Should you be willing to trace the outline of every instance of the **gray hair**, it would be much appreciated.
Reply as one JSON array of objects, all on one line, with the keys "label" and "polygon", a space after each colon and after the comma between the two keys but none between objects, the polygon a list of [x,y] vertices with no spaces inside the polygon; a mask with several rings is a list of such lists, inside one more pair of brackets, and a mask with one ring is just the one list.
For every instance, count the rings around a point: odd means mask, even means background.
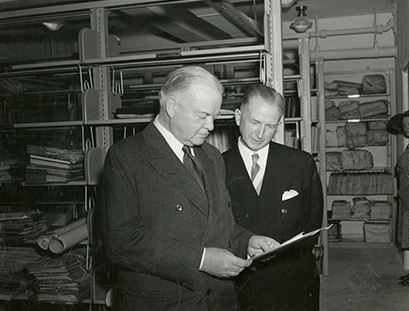
[{"label": "gray hair", "polygon": [[225,91],[223,86],[216,76],[201,67],[197,66],[184,66],[173,71],[167,76],[159,92],[159,98],[161,103],[165,101],[171,95],[176,92],[189,89],[192,84],[196,83],[202,83],[212,87],[216,90],[218,90],[221,94]]}]

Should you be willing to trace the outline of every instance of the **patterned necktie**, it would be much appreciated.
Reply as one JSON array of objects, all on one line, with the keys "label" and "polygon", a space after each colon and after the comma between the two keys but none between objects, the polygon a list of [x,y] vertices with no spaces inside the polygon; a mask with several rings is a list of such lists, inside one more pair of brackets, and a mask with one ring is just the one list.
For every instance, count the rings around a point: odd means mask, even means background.
[{"label": "patterned necktie", "polygon": [[251,179],[253,183],[254,181],[254,180],[260,169],[260,165],[257,162],[259,158],[259,155],[256,153],[255,152],[252,156],[252,162],[251,175]]},{"label": "patterned necktie", "polygon": [[191,154],[191,150],[189,146],[184,145],[182,149],[184,153],[183,162],[186,168],[193,177],[203,191],[205,190],[205,185],[204,172],[203,167],[199,160]]}]

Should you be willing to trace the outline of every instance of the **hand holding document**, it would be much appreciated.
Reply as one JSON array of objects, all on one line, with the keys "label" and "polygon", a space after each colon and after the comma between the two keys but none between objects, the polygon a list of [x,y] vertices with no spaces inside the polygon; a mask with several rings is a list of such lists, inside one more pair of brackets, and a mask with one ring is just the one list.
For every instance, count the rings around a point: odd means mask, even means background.
[{"label": "hand holding document", "polygon": [[281,244],[270,237],[264,236],[255,235],[250,238],[248,246],[247,253],[250,257],[250,258],[254,258],[254,257],[264,253],[280,245]]},{"label": "hand holding document", "polygon": [[329,230],[327,229],[331,228],[332,224],[331,225],[311,231],[307,233],[302,232],[298,234],[292,238],[288,240],[276,247],[270,250],[247,259],[249,261],[255,261],[259,260],[264,262],[274,257],[277,253],[282,251],[291,245],[314,235],[324,230]]}]

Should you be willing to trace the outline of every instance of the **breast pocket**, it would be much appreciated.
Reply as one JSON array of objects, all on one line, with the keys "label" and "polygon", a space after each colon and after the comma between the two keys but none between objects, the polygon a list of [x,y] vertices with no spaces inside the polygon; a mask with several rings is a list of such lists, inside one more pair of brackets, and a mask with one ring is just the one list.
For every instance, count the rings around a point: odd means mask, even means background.
[{"label": "breast pocket", "polygon": [[301,195],[298,195],[281,202],[280,207],[281,220],[284,220],[286,223],[286,225],[295,225],[300,222],[301,218],[302,220],[304,216],[304,207],[305,202],[303,202],[303,199]]}]

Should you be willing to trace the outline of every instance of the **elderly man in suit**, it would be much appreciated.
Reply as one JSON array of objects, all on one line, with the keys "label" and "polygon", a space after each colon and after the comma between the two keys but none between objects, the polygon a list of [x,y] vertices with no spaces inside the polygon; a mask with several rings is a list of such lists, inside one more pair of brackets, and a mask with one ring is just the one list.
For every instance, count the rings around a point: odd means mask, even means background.
[{"label": "elderly man in suit", "polygon": [[223,87],[214,75],[199,67],[188,66],[179,68],[168,75],[159,93],[160,101],[160,114],[142,132],[116,143],[109,149],[105,162],[99,205],[105,252],[109,262],[117,268],[117,282],[113,296],[113,306],[115,310],[224,310],[235,310],[237,299],[232,278],[252,263],[246,257],[264,252],[278,244],[270,238],[255,235],[237,225],[232,217],[230,197],[226,187],[224,162],[219,151],[204,141],[213,127],[213,121],[219,113],[222,101]]},{"label": "elderly man in suit", "polygon": [[[308,153],[279,144],[272,141],[285,109],[285,100],[272,88],[259,84],[252,86],[246,91],[240,108],[235,111],[235,117],[241,135],[236,146],[222,154],[226,164],[227,186],[231,196],[233,212],[236,222],[242,226],[258,234],[270,236],[281,243],[301,232],[308,232],[321,227],[323,208],[323,197],[320,179],[312,156]],[[256,265],[254,269],[248,269],[239,276],[236,284],[239,296],[240,310],[281,311],[304,311],[319,310],[319,275],[316,265],[316,258],[312,252],[317,236],[295,244],[269,261]]]}]

